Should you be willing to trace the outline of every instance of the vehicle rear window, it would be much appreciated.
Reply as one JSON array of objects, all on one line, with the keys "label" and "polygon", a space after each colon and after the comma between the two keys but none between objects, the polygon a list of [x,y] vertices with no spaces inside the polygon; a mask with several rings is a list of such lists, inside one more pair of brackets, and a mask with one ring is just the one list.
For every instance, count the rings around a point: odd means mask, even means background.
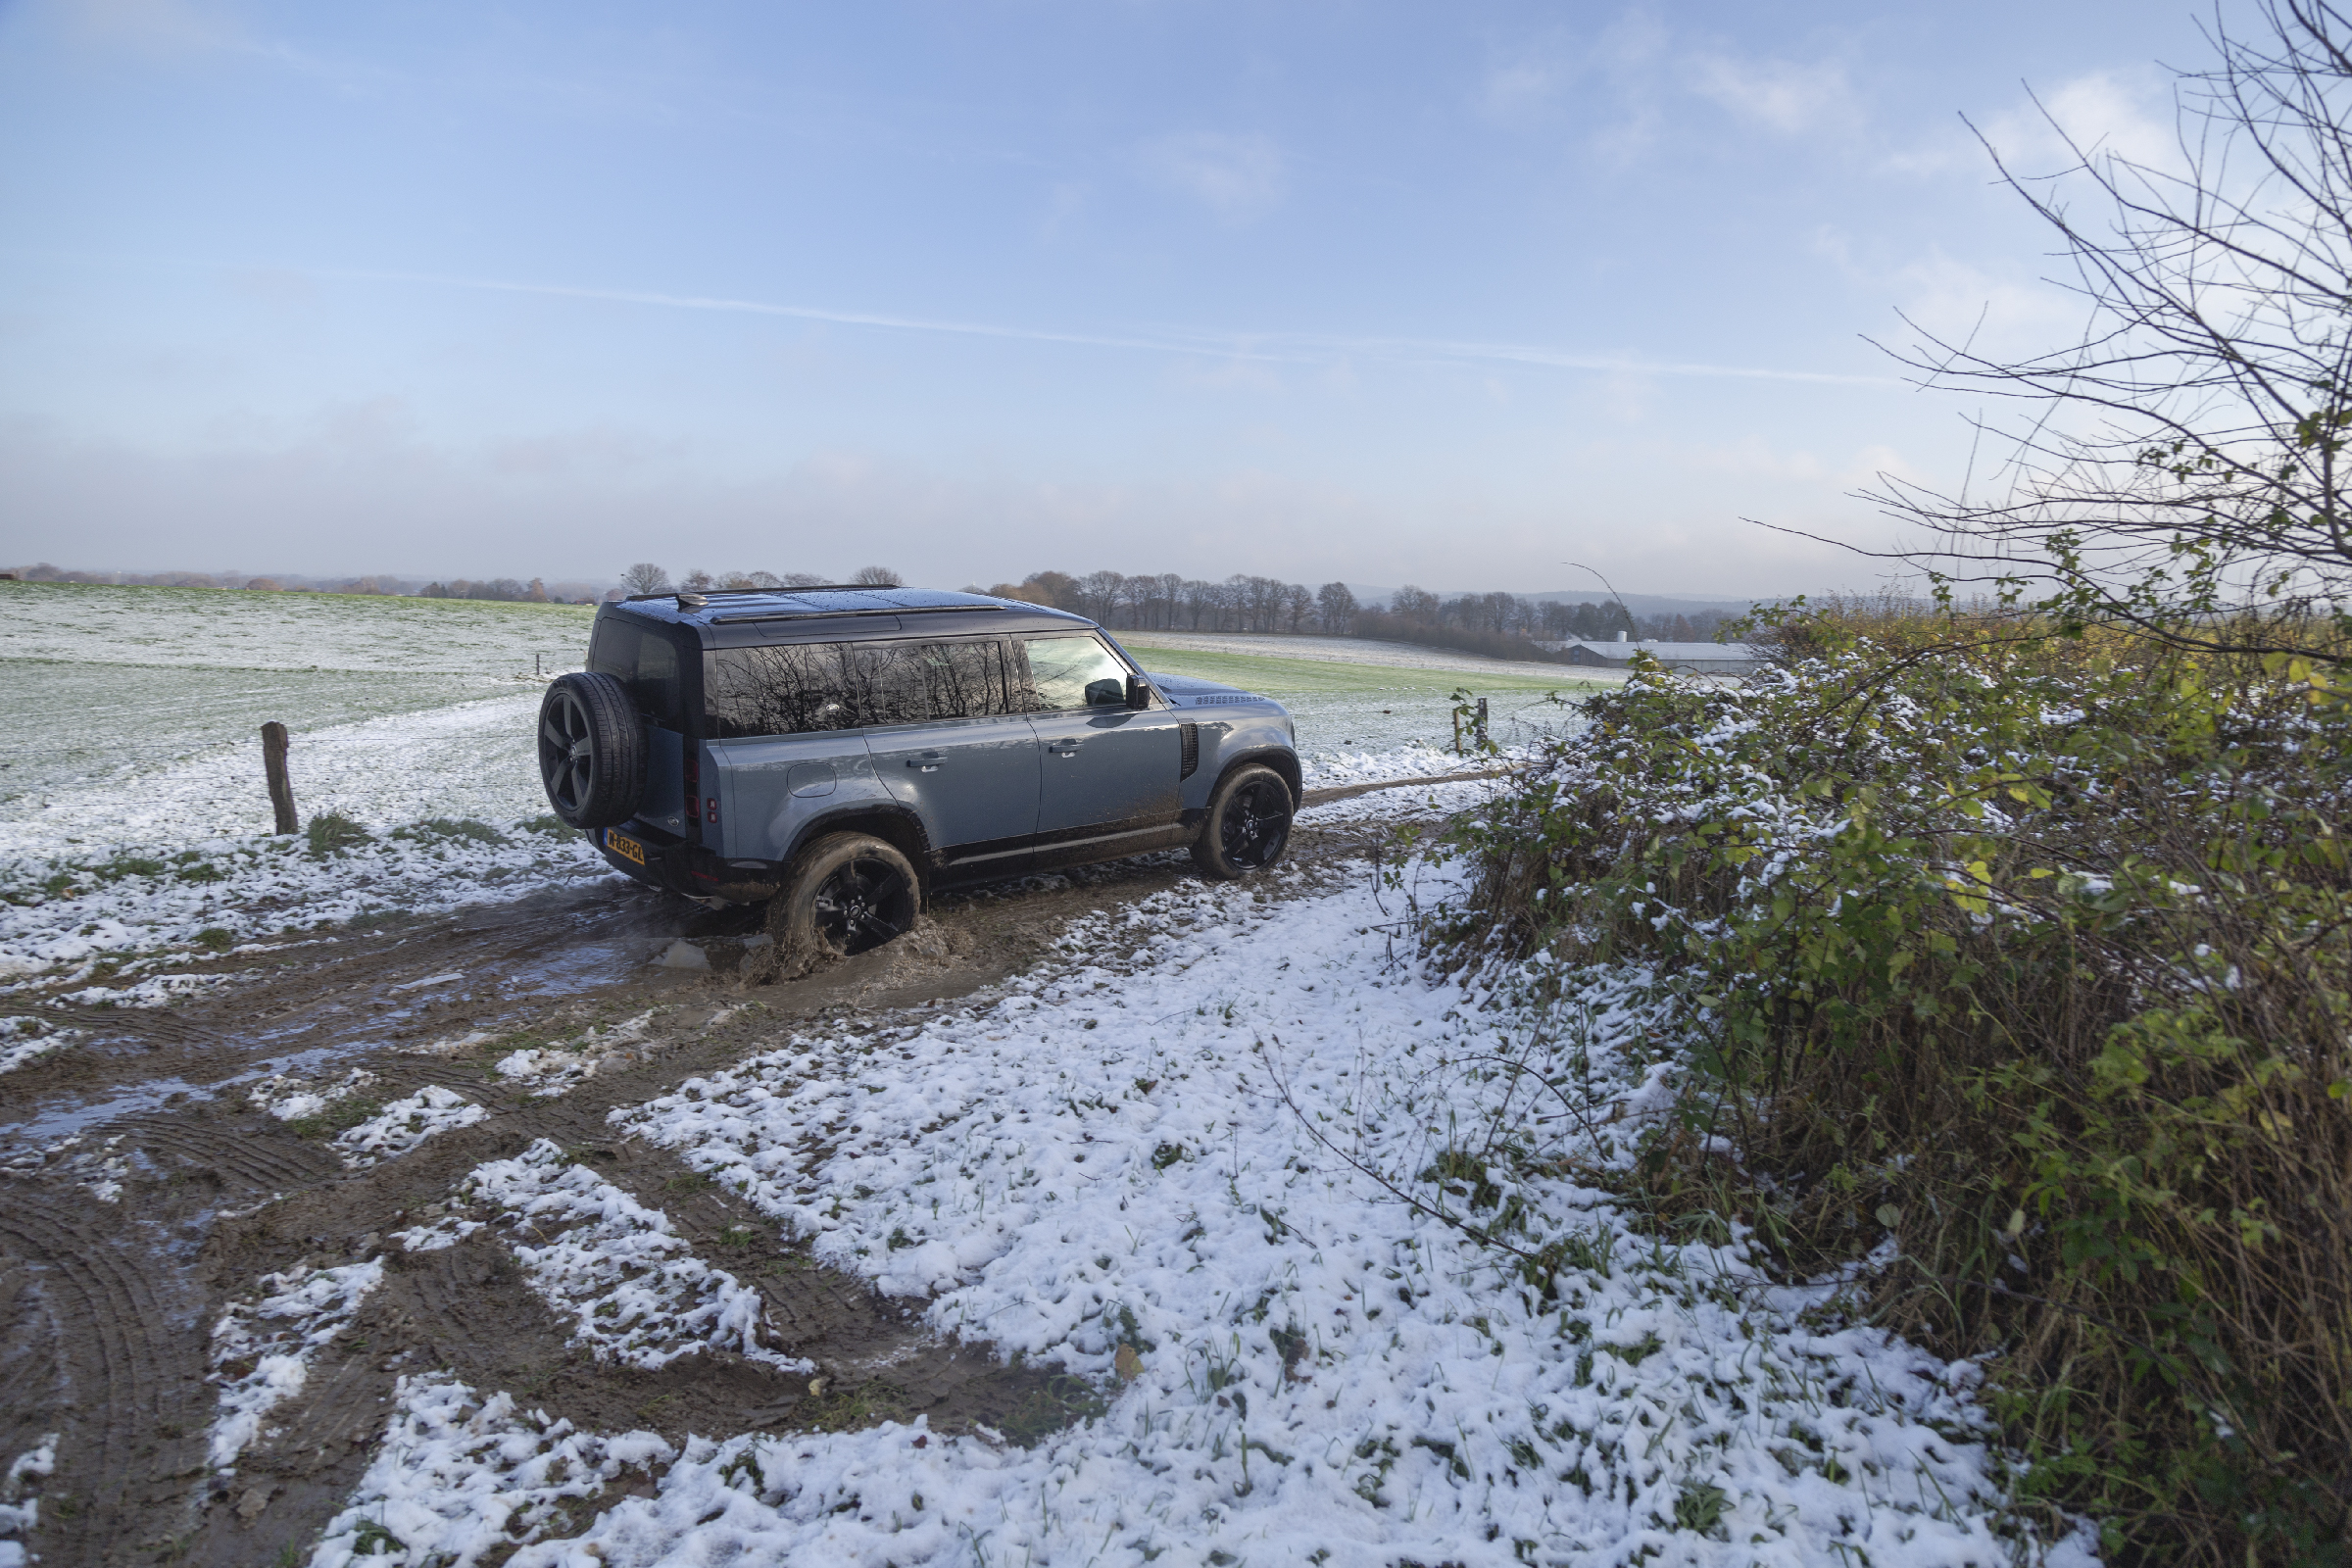
[{"label": "vehicle rear window", "polygon": [[666,728],[682,729],[683,699],[680,684],[680,662],[674,645],[661,633],[617,618],[607,618],[595,631],[588,666],[591,671],[612,674],[622,682],[639,711]]},{"label": "vehicle rear window", "polygon": [[947,643],[890,642],[837,642],[712,650],[705,654],[705,698],[710,735],[716,738],[856,729],[1011,712],[1002,650],[995,640]]}]

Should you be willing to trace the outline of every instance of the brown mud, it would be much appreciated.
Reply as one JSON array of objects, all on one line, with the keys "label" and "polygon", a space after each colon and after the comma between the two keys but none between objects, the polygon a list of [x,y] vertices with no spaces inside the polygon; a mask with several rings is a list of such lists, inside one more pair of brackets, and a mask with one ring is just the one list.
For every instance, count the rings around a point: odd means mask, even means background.
[{"label": "brown mud", "polygon": [[[615,881],[222,958],[204,969],[240,979],[155,1010],[41,1008],[80,1033],[65,1051],[0,1078],[0,1467],[59,1435],[29,1548],[44,1565],[300,1562],[367,1467],[403,1373],[441,1370],[589,1429],[717,1435],[760,1429],[836,1429],[923,1415],[941,1432],[986,1426],[1019,1443],[1099,1409],[1099,1391],[926,1333],[918,1309],[816,1264],[776,1227],[662,1152],[614,1137],[606,1116],[765,1049],[800,1020],[906,1021],[991,989],[1047,957],[1069,921],[1174,887],[1193,873],[1181,852],[939,897],[918,936],[796,980],[749,986],[738,972],[759,942],[759,909],[710,910]],[[504,1246],[487,1230],[444,1250],[408,1253],[383,1236],[435,1215],[467,1172],[543,1137],[671,1219],[696,1252],[762,1293],[768,1348],[815,1362],[814,1377],[710,1350],[647,1372],[595,1361],[526,1287]],[[387,1276],[225,1479],[205,1463],[218,1391],[207,1379],[211,1326],[266,1273],[383,1257]],[[286,1123],[247,1102],[254,1084],[274,1073],[329,1081],[356,1067],[376,1076],[343,1116],[436,1083],[491,1112],[393,1159],[352,1171],[330,1146],[335,1120]],[[594,1075],[548,1099],[495,1070],[505,1053],[633,1020],[641,1025]],[[1309,870],[1361,856],[1384,829],[1298,824],[1289,858]],[[1366,792],[1359,786],[1308,794],[1308,806]],[[664,954],[709,964],[667,968]]]}]

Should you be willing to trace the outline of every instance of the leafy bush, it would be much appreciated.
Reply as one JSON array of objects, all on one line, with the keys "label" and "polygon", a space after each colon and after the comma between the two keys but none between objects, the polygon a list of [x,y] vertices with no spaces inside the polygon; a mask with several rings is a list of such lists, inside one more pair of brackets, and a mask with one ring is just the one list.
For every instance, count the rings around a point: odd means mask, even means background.
[{"label": "leafy bush", "polygon": [[2030,1505],[2089,1512],[2128,1560],[2337,1562],[2352,1487],[2352,919],[2343,844],[2352,710],[2309,664],[2202,657],[2097,631],[2066,638],[2027,622],[1799,613],[1776,628],[1793,662],[1734,689],[1643,673],[1590,704],[1591,729],[1556,743],[1489,815],[1456,831],[1476,882],[1431,928],[1437,952],[1458,964],[1549,952],[1577,965],[1630,958],[1654,966],[1696,1047],[1678,1115],[1652,1138],[1639,1177],[1657,1209],[1696,1228],[1742,1222],[1800,1273],[1880,1253],[1875,1301],[1890,1325],[1989,1365],[1993,1406],[2030,1463],[2018,1486]]}]

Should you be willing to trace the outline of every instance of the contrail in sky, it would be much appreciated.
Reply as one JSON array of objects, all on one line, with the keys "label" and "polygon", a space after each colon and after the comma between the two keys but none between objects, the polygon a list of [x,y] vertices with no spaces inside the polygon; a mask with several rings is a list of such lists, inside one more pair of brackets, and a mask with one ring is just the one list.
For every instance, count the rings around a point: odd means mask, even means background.
[{"label": "contrail in sky", "polygon": [[956,321],[709,296],[414,273],[315,270],[314,275],[616,303],[668,309],[753,315],[892,330],[1275,363],[1292,363],[1348,355],[1386,359],[1509,364],[1548,368],[1667,376],[1771,380],[1831,385],[1898,386],[1906,384],[1888,377],[1687,363],[1655,362],[1571,353],[1535,346],[1456,341],[1288,334],[1104,334]]}]

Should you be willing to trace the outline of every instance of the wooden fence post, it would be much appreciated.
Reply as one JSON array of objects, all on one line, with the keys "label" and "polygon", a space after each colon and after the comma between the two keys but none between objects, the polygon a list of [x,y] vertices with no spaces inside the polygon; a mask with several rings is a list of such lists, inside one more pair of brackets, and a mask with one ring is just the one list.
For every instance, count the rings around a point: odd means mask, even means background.
[{"label": "wooden fence post", "polygon": [[269,721],[261,727],[264,758],[268,786],[275,816],[275,833],[285,835],[299,833],[300,826],[293,799],[287,767],[288,732],[282,722]]}]

